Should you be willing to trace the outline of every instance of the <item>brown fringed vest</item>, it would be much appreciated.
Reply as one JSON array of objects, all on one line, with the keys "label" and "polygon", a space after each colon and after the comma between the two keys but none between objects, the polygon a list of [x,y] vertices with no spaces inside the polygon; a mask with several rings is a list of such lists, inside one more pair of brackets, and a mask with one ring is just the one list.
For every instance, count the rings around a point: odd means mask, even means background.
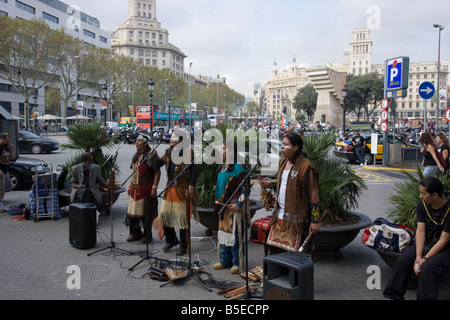
[{"label": "brown fringed vest", "polygon": [[[289,224],[294,223],[299,231],[306,227],[306,222],[310,222],[310,192],[310,180],[309,178],[311,174],[316,175],[318,182],[318,172],[307,158],[302,156],[298,157],[289,174],[286,189],[286,193],[285,214],[283,218],[283,222]],[[280,161],[278,174],[277,187],[277,191],[275,208],[271,223],[272,227],[277,221],[278,203],[278,199],[282,175],[289,160],[283,157]]]}]

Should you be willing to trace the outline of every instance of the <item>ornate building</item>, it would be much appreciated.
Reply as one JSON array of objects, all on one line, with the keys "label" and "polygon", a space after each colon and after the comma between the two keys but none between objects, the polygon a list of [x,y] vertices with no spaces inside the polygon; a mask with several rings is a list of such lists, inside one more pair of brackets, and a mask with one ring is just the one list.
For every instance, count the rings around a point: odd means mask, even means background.
[{"label": "ornate building", "polygon": [[161,69],[167,68],[174,72],[177,77],[182,77],[189,81],[189,76],[185,72],[184,62],[186,55],[177,47],[169,43],[169,33],[166,29],[162,28],[161,23],[157,20],[156,11],[156,0],[129,0],[128,11],[128,18],[126,22],[118,27],[111,39],[111,46],[114,53],[129,56],[145,65],[157,67]]},{"label": "ornate building", "polygon": [[[344,72],[348,74],[361,75],[375,72],[384,78],[385,64],[372,64],[373,44],[370,34],[370,29],[364,28],[353,29],[353,36],[350,42],[350,49],[344,53],[344,63],[340,65],[331,64],[317,68],[306,68],[298,66],[294,57],[291,65],[279,69],[277,63],[274,63],[270,80],[264,85],[260,96],[255,96],[255,101],[262,101],[263,116],[271,118],[276,118],[283,116],[294,118],[296,110],[292,108],[293,100],[300,89],[309,83],[313,84],[317,90],[324,84],[333,82],[331,77],[324,79],[317,78],[317,72],[327,73],[322,69],[327,68],[339,73]],[[427,109],[425,109],[425,101],[419,96],[419,87],[423,82],[428,81],[432,83],[437,87],[438,75],[438,62],[416,62],[410,61],[410,68],[408,97],[397,99],[396,119],[423,119],[426,113],[428,118],[436,117],[436,100],[428,101]],[[449,81],[450,61],[441,61],[440,70],[440,89],[449,89]],[[439,118],[443,118],[447,105],[441,104],[439,111]],[[380,115],[381,108],[374,111],[371,117],[376,120]],[[335,86],[334,91],[337,101],[341,101],[339,89]],[[350,114],[348,119],[356,118],[356,114]],[[309,76],[314,75],[315,79]],[[446,90],[448,95],[450,90]]]}]

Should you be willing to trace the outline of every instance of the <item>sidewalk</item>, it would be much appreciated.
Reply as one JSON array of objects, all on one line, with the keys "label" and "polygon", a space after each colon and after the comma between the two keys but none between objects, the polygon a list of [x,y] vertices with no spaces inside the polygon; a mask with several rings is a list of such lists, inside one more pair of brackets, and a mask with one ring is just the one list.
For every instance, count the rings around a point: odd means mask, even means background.
[{"label": "sidewalk", "polygon": [[[195,280],[191,279],[161,287],[164,283],[150,279],[148,272],[151,263],[155,258],[167,260],[183,258],[176,256],[175,252],[163,253],[161,249],[164,243],[157,238],[155,231],[153,237],[154,241],[149,246],[150,259],[138,265],[132,272],[128,270],[146,256],[146,246],[140,243],[126,243],[128,231],[123,223],[128,199],[123,193],[113,207],[113,228],[109,216],[100,216],[98,222],[97,245],[87,250],[79,250],[69,245],[69,221],[67,214],[59,220],[41,219],[38,223],[31,220],[12,221],[10,214],[0,214],[0,239],[1,261],[0,276],[1,282],[0,299],[9,300],[181,300],[186,302],[208,300],[225,300],[223,296],[216,293],[219,289],[214,286],[212,281],[207,283],[213,291],[211,293]],[[361,244],[361,233],[353,242],[341,250],[343,256],[341,260],[335,260],[332,253],[316,254],[314,265],[314,300],[384,300],[381,292],[388,280],[391,269],[383,262],[376,252]],[[235,282],[245,286],[245,280],[237,275],[230,275],[229,270],[213,271],[212,266],[217,260],[217,239],[213,237],[205,240],[192,242],[192,261],[197,261],[214,279],[215,283]],[[385,215],[384,208],[390,191],[385,184],[372,184],[361,200],[359,211],[374,219]],[[249,241],[249,269],[263,265],[264,253],[263,245]],[[14,204],[28,203],[28,191],[7,192],[4,205],[8,207]],[[80,269],[81,280],[79,289],[68,289],[68,283],[72,282],[73,265]],[[191,237],[205,237],[205,227],[193,220]],[[112,239],[116,247],[88,256],[94,251],[108,247]],[[268,215],[264,209],[257,212],[253,221]],[[415,290],[409,290],[405,299],[415,300]],[[252,196],[256,198],[259,192],[254,191]],[[202,279],[207,279],[206,275],[202,273]],[[262,288],[258,292],[262,297]]]}]

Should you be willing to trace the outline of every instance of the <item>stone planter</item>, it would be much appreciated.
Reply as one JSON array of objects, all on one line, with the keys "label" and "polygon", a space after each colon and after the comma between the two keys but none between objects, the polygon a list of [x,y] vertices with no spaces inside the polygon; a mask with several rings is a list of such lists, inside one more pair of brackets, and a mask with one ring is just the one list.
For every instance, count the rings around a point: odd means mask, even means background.
[{"label": "stone planter", "polygon": [[354,240],[361,230],[371,225],[372,222],[370,218],[360,213],[354,212],[350,213],[360,218],[359,222],[351,225],[339,226],[322,226],[320,230],[314,237],[314,247],[316,252],[333,252],[336,259],[342,259],[342,254],[339,249],[343,248]]},{"label": "stone planter", "polygon": [[[70,200],[71,189],[67,189],[59,191],[58,195],[60,204],[60,207],[67,206],[71,205]],[[107,209],[107,204],[109,193],[107,192],[103,192],[102,197],[102,203],[98,205],[97,206],[97,210],[101,212]],[[114,190],[113,195],[114,196],[112,204],[115,204],[119,197],[122,193],[126,192],[126,189],[123,187],[118,188],[120,189]]]},{"label": "stone planter", "polygon": [[[211,236],[213,231],[218,231],[218,224],[219,220],[218,216],[214,214],[214,208],[209,208],[197,207],[197,210],[201,224],[207,228],[206,233],[205,231],[206,236]],[[263,208],[260,202],[256,200],[250,200],[250,209],[251,217],[253,217],[257,211]]]}]

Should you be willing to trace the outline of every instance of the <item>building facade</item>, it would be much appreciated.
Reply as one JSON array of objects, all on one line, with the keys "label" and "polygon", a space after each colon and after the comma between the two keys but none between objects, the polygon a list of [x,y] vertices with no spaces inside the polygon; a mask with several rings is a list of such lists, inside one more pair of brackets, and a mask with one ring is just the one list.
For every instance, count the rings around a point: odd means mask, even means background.
[{"label": "building facade", "polygon": [[[51,28],[56,29],[64,28],[65,32],[83,41],[86,46],[91,46],[108,49],[111,45],[111,33],[101,29],[100,21],[96,18],[89,15],[81,11],[78,7],[68,5],[60,1],[56,0],[0,0],[0,14],[9,16],[13,18],[28,19],[43,19]],[[24,117],[25,109],[25,102],[22,95],[16,92],[13,86],[6,79],[0,79],[0,105],[13,115],[19,117]],[[45,95],[45,87],[36,92],[36,106],[40,106],[39,114],[43,115],[46,111],[42,106],[46,106]],[[99,115],[102,109],[99,98],[97,101],[93,102],[89,106],[93,112]],[[81,91],[79,99],[83,99]],[[56,110],[52,110],[56,114],[60,113]],[[89,96],[94,95],[89,92]],[[76,99],[73,97],[74,103]]]},{"label": "building facade", "polygon": [[[282,115],[294,119],[296,111],[293,107],[293,101],[299,90],[312,81],[307,75],[307,69],[297,65],[294,57],[291,64],[279,69],[276,61],[273,66],[271,79],[263,86],[262,91],[254,96],[254,101],[261,101],[263,113],[265,117],[278,119]],[[413,119],[422,120],[426,114],[428,119],[435,118],[437,106],[435,100],[428,101],[425,107],[425,101],[419,96],[419,86],[426,81],[433,83],[437,89],[438,73],[438,62],[416,62],[410,61],[410,68],[408,96],[397,100],[396,119]],[[362,75],[375,72],[384,78],[385,64],[372,64],[373,42],[370,35],[370,29],[364,28],[354,29],[349,51],[344,52],[344,63],[340,65],[331,65],[327,67],[337,72],[346,72],[347,74]],[[450,61],[441,61],[440,68],[440,89],[447,89],[447,97],[450,97],[449,78]],[[439,117],[443,119],[448,104],[441,104],[439,108]],[[381,108],[378,108],[369,117],[377,120],[381,114]],[[354,120],[358,117],[354,113],[347,116],[347,120]]]},{"label": "building facade", "polygon": [[157,20],[156,11],[156,0],[129,0],[128,5],[128,20],[117,28],[111,40],[111,46],[113,53],[128,56],[145,65],[156,67],[160,69],[169,68],[177,77],[181,77],[188,81],[192,81],[191,77],[185,73],[184,61],[187,56],[178,48],[169,42],[169,33],[166,29],[162,28],[161,23]]},{"label": "building facade", "polygon": [[90,45],[101,48],[111,48],[111,33],[101,29],[101,25],[98,19],[83,12],[76,6],[68,5],[58,0],[0,0],[0,14],[9,16],[15,18],[19,18],[28,20],[33,19],[44,19],[51,28],[55,29],[64,28],[66,32],[74,37],[82,40],[86,45]]}]

